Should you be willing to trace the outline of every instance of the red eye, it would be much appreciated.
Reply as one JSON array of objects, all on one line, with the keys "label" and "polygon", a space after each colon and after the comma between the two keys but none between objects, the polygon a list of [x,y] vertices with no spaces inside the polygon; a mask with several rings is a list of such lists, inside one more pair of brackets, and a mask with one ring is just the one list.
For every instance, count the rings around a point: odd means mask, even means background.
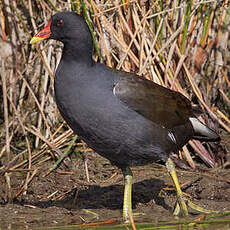
[{"label": "red eye", "polygon": [[57,21],[57,25],[58,27],[62,27],[64,25],[64,21],[61,19]]}]

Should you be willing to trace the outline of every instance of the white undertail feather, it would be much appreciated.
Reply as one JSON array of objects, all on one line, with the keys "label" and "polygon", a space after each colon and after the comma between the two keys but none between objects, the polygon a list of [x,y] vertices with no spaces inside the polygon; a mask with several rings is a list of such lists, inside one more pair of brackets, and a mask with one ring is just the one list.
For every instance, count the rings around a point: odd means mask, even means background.
[{"label": "white undertail feather", "polygon": [[219,138],[218,134],[209,128],[196,118],[192,117],[193,118],[189,118],[190,121],[192,125],[195,132],[195,134],[194,138],[201,139],[207,139],[214,140]]}]

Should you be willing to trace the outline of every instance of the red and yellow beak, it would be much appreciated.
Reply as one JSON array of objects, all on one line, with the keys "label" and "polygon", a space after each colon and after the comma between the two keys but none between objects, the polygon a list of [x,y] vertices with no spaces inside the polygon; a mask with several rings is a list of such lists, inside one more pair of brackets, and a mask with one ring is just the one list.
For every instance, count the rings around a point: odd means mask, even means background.
[{"label": "red and yellow beak", "polygon": [[46,27],[45,27],[39,32],[35,35],[34,35],[30,41],[30,44],[34,44],[45,39],[49,38],[51,33],[50,31],[51,19]]}]

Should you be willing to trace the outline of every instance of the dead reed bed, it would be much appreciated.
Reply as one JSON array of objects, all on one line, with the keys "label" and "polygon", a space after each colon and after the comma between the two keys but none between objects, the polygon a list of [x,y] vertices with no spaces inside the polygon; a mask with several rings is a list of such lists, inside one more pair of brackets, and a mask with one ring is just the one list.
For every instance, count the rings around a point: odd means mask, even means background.
[{"label": "dead reed bed", "polygon": [[[1,0],[0,5],[1,38],[0,43],[0,73],[1,77],[0,86],[0,173],[7,187],[7,201],[11,201],[16,197],[26,193],[30,183],[46,162],[52,165],[52,161],[60,158],[64,152],[68,155],[73,150],[84,153],[87,149],[84,144],[75,137],[58,113],[53,95],[53,88],[54,72],[61,55],[61,44],[54,41],[45,42],[32,47],[29,43],[30,37],[47,23],[51,15],[58,11],[71,10],[84,15],[90,27],[93,36],[95,49],[94,59],[111,67],[129,72],[134,72],[166,87],[180,92],[190,99],[204,114],[198,117],[221,135],[223,140],[219,145],[202,144],[198,141],[190,141],[189,145],[183,148],[178,157],[185,159],[191,167],[195,168],[194,156],[199,156],[210,167],[214,167],[217,163],[228,164],[227,155],[229,144],[230,122],[229,118],[230,106],[230,41],[229,37],[230,25],[230,8],[228,0],[220,1],[210,0],[202,1],[190,0],[186,1],[140,0],[38,0]],[[11,179],[17,171],[25,172],[25,176],[20,187],[13,193]],[[68,157],[59,161],[68,161]]]}]

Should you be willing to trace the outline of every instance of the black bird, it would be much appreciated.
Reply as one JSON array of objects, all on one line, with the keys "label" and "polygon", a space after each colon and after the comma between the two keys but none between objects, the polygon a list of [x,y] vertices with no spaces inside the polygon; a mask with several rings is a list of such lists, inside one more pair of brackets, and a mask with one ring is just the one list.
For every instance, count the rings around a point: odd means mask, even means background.
[{"label": "black bird", "polygon": [[45,39],[54,39],[64,43],[62,57],[55,74],[55,95],[57,105],[63,117],[76,134],[77,134],[93,149],[99,154],[108,159],[122,170],[125,182],[123,212],[123,217],[127,222],[129,218],[129,213],[132,213],[131,201],[132,179],[132,173],[129,167],[136,165],[143,165],[160,160],[166,162],[166,167],[174,182],[176,188],[178,199],[174,214],[178,214],[181,208],[183,216],[188,216],[187,207],[178,182],[173,162],[170,158],[171,154],[176,152],[186,144],[191,139],[196,139],[206,141],[220,141],[219,135],[200,122],[194,115],[190,101],[180,93],[173,91],[133,74],[115,70],[99,63],[95,63],[92,58],[92,51],[93,47],[92,38],[86,22],[82,17],[73,12],[62,12],[54,14],[46,27],[33,37],[30,42],[32,44]]}]

